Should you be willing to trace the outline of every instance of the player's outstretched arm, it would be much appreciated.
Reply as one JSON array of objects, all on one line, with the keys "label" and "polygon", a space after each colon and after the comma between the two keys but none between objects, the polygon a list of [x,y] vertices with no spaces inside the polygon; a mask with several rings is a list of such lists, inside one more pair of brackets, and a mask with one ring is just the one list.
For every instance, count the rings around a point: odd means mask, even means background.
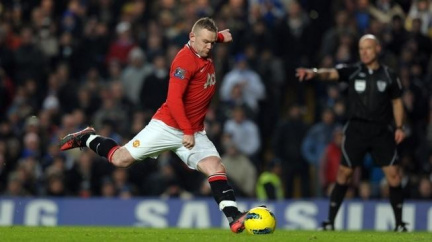
[{"label": "player's outstretched arm", "polygon": [[321,80],[331,81],[335,81],[339,79],[339,75],[337,70],[333,68],[297,68],[296,71],[296,77],[298,77],[300,82],[310,80],[310,79],[317,78]]},{"label": "player's outstretched arm", "polygon": [[228,43],[233,41],[233,39],[229,29],[224,29],[226,30],[219,31],[218,34],[218,40],[222,43]]}]

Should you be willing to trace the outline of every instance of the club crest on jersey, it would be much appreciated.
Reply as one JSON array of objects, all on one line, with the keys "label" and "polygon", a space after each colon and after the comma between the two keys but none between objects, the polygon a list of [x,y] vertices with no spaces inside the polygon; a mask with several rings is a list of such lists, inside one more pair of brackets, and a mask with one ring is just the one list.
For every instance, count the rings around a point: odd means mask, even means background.
[{"label": "club crest on jersey", "polygon": [[174,72],[174,76],[180,79],[184,79],[186,71],[186,70],[183,69],[179,67],[177,67]]},{"label": "club crest on jersey", "polygon": [[385,81],[379,80],[378,79],[377,84],[378,89],[380,92],[384,92],[386,88],[387,84]]}]

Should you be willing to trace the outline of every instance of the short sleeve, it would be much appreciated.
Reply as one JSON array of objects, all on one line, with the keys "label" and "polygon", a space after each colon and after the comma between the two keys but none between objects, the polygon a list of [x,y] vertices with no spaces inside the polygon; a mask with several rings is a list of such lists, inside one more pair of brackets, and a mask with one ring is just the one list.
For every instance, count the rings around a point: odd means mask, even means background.
[{"label": "short sleeve", "polygon": [[402,92],[403,90],[400,78],[392,71],[389,71],[390,83],[390,95],[392,99],[396,99],[401,97],[402,96]]},{"label": "short sleeve", "polygon": [[340,64],[341,65],[337,65],[335,68],[339,75],[339,81],[342,82],[348,82],[349,80],[350,75],[356,70],[360,67],[354,65],[350,65]]}]

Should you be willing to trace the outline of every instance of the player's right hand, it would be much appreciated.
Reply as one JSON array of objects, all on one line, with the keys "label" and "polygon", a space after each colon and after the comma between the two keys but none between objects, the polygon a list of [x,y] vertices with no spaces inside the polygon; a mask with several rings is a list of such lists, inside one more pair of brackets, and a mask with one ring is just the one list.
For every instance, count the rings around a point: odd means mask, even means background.
[{"label": "player's right hand", "polygon": [[300,82],[304,81],[305,80],[309,80],[313,78],[314,77],[314,73],[311,69],[303,68],[297,68],[296,71],[296,77],[298,77]]},{"label": "player's right hand", "polygon": [[184,135],[183,138],[182,143],[184,147],[188,149],[192,149],[194,147],[195,143],[194,135]]}]

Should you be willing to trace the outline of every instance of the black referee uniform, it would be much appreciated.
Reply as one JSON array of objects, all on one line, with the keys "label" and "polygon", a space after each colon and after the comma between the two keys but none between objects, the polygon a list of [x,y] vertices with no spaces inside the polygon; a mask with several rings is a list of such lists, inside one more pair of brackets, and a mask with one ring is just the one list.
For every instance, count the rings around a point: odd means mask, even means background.
[{"label": "black referee uniform", "polygon": [[379,63],[378,58],[381,48],[379,41],[374,35],[367,34],[360,37],[359,44],[360,63],[349,66],[341,66],[334,68],[323,68],[317,69],[297,68],[296,73],[300,81],[307,80],[318,77],[322,80],[340,81],[348,83],[348,121],[345,126],[343,140],[341,145],[343,157],[337,176],[337,180],[330,196],[328,220],[322,223],[322,229],[327,230],[334,230],[334,220],[347,192],[349,180],[352,176],[355,167],[362,165],[365,154],[370,152],[376,165],[381,166],[389,185],[389,198],[395,217],[396,226],[395,231],[407,231],[406,223],[402,221],[403,196],[397,156],[396,145],[404,139],[405,135],[401,126],[403,122],[402,86],[395,73],[386,66]]},{"label": "black referee uniform", "polygon": [[342,145],[342,150],[343,156],[342,165],[352,168],[362,165],[365,154],[369,152],[371,154],[376,165],[381,166],[385,166],[397,164],[398,159],[394,134],[395,129],[392,105],[392,100],[401,97],[402,93],[402,86],[399,79],[394,72],[384,65],[382,65],[376,70],[369,70],[362,62],[355,65],[335,67],[339,75],[339,81],[348,83],[348,114],[349,120],[346,124],[344,130],[344,137]]}]

